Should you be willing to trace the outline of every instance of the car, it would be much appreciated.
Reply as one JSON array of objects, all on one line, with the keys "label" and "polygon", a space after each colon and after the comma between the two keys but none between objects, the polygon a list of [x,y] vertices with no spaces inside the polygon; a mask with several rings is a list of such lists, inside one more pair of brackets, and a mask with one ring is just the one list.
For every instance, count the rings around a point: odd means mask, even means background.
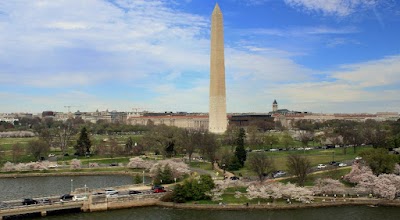
[{"label": "car", "polygon": [[273,178],[277,178],[282,176],[286,174],[286,172],[278,170],[278,171],[273,172],[272,175]]},{"label": "car", "polygon": [[317,168],[320,169],[326,168],[326,165],[322,164],[318,164]]},{"label": "car", "polygon": [[134,190],[130,190],[129,189],[128,194],[140,194],[143,192],[135,190]]},{"label": "car", "polygon": [[47,156],[50,157],[55,157],[55,154],[51,153]]},{"label": "car", "polygon": [[328,163],[330,164],[328,165],[337,166],[340,164],[338,162],[332,161]]},{"label": "car", "polygon": [[2,202],[0,202],[0,209],[5,209],[10,207],[10,205],[6,203]]},{"label": "car", "polygon": [[71,201],[73,199],[73,195],[67,194],[65,194],[61,196],[60,199],[61,202],[67,201]]},{"label": "car", "polygon": [[118,163],[112,163],[108,166],[118,166]]},{"label": "car", "polygon": [[165,188],[161,185],[153,185],[151,189],[154,190],[160,188],[164,189]]},{"label": "car", "polygon": [[87,200],[87,196],[85,195],[74,195],[72,199],[72,201],[82,201]]},{"label": "car", "polygon": [[118,196],[119,192],[113,189],[106,189],[105,192],[106,196],[109,197],[114,196]]},{"label": "car", "polygon": [[50,168],[57,168],[58,166],[58,164],[51,164],[47,167]]},{"label": "car", "polygon": [[308,150],[306,151],[311,150],[314,148],[308,147],[304,148],[304,150]]},{"label": "car", "polygon": [[338,166],[340,167],[344,167],[348,165],[345,163],[339,163]]},{"label": "car", "polygon": [[163,188],[165,187],[161,188],[157,188],[153,190],[153,193],[160,193],[165,192],[167,191]]},{"label": "car", "polygon": [[358,156],[354,159],[357,160],[361,160],[363,158],[359,156]]},{"label": "car", "polygon": [[239,180],[240,178],[236,176],[232,176],[231,175],[230,180]]},{"label": "car", "polygon": [[92,195],[105,195],[105,193],[103,192],[93,192]]},{"label": "car", "polygon": [[273,148],[269,150],[272,152],[279,151],[278,149]]},{"label": "car", "polygon": [[39,199],[38,202],[41,204],[51,204],[52,203],[50,199],[46,198],[41,198],[43,199]]},{"label": "car", "polygon": [[22,202],[23,205],[29,205],[38,204],[39,202],[38,201],[31,198],[25,198]]}]

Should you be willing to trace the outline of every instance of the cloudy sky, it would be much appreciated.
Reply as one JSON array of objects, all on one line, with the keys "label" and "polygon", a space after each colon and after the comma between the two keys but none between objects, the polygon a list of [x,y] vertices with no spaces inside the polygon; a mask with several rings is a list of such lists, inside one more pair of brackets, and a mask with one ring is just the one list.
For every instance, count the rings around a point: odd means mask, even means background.
[{"label": "cloudy sky", "polygon": [[[137,110],[208,112],[210,29],[210,17],[216,1],[210,0],[21,0],[8,1],[1,0],[0,5],[0,112],[40,112],[44,110],[67,111],[64,106],[73,106],[70,111],[87,111],[104,110],[133,111]],[[279,107],[293,110],[332,113],[343,112],[350,113],[357,112],[400,111],[400,2],[396,0],[219,0],[219,4],[224,15],[227,94],[227,112],[269,112],[274,98],[278,101]]]}]

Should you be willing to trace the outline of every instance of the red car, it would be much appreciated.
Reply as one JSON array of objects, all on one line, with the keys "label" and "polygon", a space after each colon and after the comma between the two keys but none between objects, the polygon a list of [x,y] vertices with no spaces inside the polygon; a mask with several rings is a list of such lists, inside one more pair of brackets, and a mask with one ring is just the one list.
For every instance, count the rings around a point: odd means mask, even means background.
[{"label": "red car", "polygon": [[160,193],[165,192],[167,191],[163,188],[155,188],[153,191],[153,193]]}]

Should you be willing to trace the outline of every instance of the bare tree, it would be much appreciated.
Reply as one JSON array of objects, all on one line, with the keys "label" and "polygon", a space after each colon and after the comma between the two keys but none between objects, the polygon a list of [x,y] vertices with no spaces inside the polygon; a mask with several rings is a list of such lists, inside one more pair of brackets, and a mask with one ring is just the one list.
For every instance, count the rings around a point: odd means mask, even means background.
[{"label": "bare tree", "polygon": [[288,156],[287,161],[287,166],[289,173],[296,176],[297,180],[297,182],[300,186],[304,186],[305,181],[308,174],[311,170],[311,164],[308,158],[304,157],[305,156],[295,155],[293,154]]},{"label": "bare tree", "polygon": [[247,163],[249,167],[249,169],[256,173],[260,181],[260,182],[264,180],[265,176],[269,173],[274,170],[274,162],[272,158],[267,156],[266,153],[262,152],[258,152],[254,153],[251,153],[248,158]]},{"label": "bare tree", "polygon": [[202,142],[202,138],[203,134],[201,134],[205,131],[200,130],[188,129],[183,129],[179,138],[179,144],[188,156],[189,160],[189,164],[191,162],[192,156],[195,151],[201,146]]},{"label": "bare tree", "polygon": [[62,156],[64,159],[64,155],[65,155],[68,148],[68,146],[71,142],[71,138],[76,132],[73,126],[73,124],[72,120],[67,120],[66,122],[62,124],[57,128],[55,128],[55,135],[57,139],[59,145],[62,152]]},{"label": "bare tree", "polygon": [[314,136],[313,133],[309,132],[301,132],[299,137],[300,139],[300,140],[305,147],[308,147],[309,142],[313,140]]},{"label": "bare tree", "polygon": [[35,159],[39,160],[43,157],[49,152],[50,148],[50,147],[47,142],[44,141],[39,139],[40,140],[36,140],[28,142],[28,152],[32,154],[33,155]]},{"label": "bare tree", "polygon": [[213,168],[213,164],[216,159],[216,154],[218,150],[219,146],[216,135],[208,132],[209,131],[205,131],[203,135],[200,148],[203,155],[204,155],[208,158],[211,163],[212,168]]}]

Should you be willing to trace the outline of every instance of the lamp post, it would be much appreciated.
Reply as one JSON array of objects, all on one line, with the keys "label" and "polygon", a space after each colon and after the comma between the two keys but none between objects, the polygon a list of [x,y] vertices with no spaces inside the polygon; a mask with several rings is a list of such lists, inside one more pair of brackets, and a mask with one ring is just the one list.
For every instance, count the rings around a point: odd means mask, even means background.
[{"label": "lamp post", "polygon": [[223,170],[224,175],[225,173],[225,164],[222,164]]},{"label": "lamp post", "polygon": [[71,194],[73,191],[73,179],[71,179]]},{"label": "lamp post", "polygon": [[142,176],[143,178],[143,186],[145,183],[145,175],[144,177],[145,171],[143,169],[143,173],[142,171],[143,174]]},{"label": "lamp post", "polygon": [[174,180],[176,185],[177,178],[175,176]]}]

